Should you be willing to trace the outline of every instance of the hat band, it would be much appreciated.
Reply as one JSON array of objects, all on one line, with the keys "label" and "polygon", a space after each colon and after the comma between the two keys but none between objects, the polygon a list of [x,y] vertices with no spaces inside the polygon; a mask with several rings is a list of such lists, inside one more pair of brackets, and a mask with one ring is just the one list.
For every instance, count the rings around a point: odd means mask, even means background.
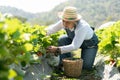
[{"label": "hat band", "polygon": [[75,20],[77,18],[65,18],[63,19],[71,20]]}]

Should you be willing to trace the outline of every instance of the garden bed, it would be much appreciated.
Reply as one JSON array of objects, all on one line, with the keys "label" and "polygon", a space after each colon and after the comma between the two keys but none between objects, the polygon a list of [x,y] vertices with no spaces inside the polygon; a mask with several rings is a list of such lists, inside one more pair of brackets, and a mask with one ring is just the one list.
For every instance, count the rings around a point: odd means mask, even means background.
[{"label": "garden bed", "polygon": [[82,70],[81,75],[79,77],[75,78],[73,78],[66,76],[64,72],[63,71],[59,71],[54,69],[47,64],[47,59],[43,59],[41,64],[34,64],[29,67],[26,71],[26,73],[24,77],[24,80],[120,80],[120,74],[117,68],[116,67],[108,66],[110,65],[105,65],[105,62],[104,64],[103,59],[104,57],[100,55],[101,56],[98,56],[96,57],[95,66],[93,70],[92,71],[88,71]]}]

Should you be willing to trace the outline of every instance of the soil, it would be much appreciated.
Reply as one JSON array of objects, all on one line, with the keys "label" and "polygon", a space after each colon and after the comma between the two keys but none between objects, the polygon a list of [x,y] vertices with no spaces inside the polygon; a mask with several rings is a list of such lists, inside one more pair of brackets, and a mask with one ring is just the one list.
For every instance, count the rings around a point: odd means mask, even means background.
[{"label": "soil", "polygon": [[64,72],[63,71],[57,72],[59,71],[54,71],[52,75],[51,80],[101,80],[101,77],[98,75],[96,75],[97,71],[96,70],[88,71],[83,70],[80,76],[76,78],[74,78],[66,76]]}]

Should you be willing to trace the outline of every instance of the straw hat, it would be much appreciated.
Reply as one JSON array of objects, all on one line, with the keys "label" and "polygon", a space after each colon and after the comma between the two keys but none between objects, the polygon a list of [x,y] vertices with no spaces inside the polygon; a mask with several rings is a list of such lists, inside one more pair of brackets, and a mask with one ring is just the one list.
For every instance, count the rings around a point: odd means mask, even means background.
[{"label": "straw hat", "polygon": [[63,12],[58,13],[59,18],[63,19],[61,20],[70,21],[77,21],[81,19],[81,14],[80,16],[77,12],[77,9],[74,7],[65,7],[63,11]]}]

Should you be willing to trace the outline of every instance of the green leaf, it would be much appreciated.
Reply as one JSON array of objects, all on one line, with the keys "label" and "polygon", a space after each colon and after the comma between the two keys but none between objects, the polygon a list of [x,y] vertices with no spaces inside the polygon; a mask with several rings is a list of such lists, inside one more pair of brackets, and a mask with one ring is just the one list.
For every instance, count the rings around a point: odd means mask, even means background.
[{"label": "green leaf", "polygon": [[8,79],[12,79],[17,76],[17,73],[12,69],[10,69],[9,72]]},{"label": "green leaf", "polygon": [[33,50],[33,45],[30,43],[26,43],[24,46],[26,50],[26,51],[30,51]]},{"label": "green leaf", "polygon": [[20,36],[20,32],[18,30],[16,31],[11,35],[13,39],[18,39]]}]

